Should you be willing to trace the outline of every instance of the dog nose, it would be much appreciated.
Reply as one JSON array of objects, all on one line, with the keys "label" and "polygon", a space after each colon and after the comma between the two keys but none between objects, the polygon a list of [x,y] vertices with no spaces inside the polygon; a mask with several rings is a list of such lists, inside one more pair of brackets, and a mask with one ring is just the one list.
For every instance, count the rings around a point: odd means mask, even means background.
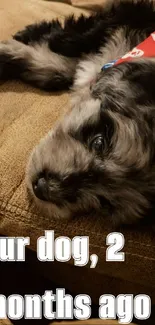
[{"label": "dog nose", "polygon": [[33,190],[36,197],[43,201],[48,201],[48,186],[47,181],[44,177],[40,177],[38,180],[33,183]]}]

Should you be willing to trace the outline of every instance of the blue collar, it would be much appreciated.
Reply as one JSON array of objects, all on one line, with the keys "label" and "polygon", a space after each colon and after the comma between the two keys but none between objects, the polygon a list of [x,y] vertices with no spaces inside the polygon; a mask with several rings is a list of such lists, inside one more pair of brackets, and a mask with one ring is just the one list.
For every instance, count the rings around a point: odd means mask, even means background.
[{"label": "blue collar", "polygon": [[103,71],[107,69],[113,67],[111,66],[115,66],[113,65],[120,59],[116,59],[116,60],[111,61],[103,66],[101,70]]}]

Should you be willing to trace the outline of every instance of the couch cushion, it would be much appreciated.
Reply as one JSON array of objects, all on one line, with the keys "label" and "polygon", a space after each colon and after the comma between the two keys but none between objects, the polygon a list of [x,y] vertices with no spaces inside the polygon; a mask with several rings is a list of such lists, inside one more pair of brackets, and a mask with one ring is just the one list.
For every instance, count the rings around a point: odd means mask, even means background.
[{"label": "couch cushion", "polygon": [[56,0],[58,1],[66,3],[71,4],[74,6],[83,8],[92,9],[90,10],[98,9],[98,7],[104,4],[106,0],[94,0],[96,1],[92,0]]},{"label": "couch cushion", "polygon": [[[36,89],[17,81],[1,83],[0,88],[0,204],[0,233],[9,236],[30,236],[31,240],[31,249],[36,250],[36,241],[39,236],[44,234],[44,230],[55,230],[55,236],[61,235],[72,237],[79,235],[85,235],[90,237],[90,253],[96,253],[99,257],[99,262],[96,269],[92,270],[87,266],[83,268],[75,268],[70,261],[62,265],[61,263],[51,263],[51,267],[56,270],[54,274],[55,278],[63,272],[63,277],[61,280],[69,289],[89,291],[95,299],[104,292],[116,294],[124,292],[125,293],[146,293],[150,295],[155,303],[155,241],[153,231],[148,227],[135,227],[119,229],[125,235],[125,246],[126,260],[124,263],[106,262],[105,254],[106,252],[106,237],[108,233],[117,230],[101,218],[80,216],[82,217],[68,221],[54,220],[43,217],[37,210],[33,204],[29,202],[27,195],[25,183],[25,169],[29,155],[32,149],[38,142],[49,130],[59,117],[66,112],[68,105],[68,94],[65,93],[57,94],[46,93]],[[68,5],[54,2],[47,2],[40,0],[29,0],[25,1],[17,0],[10,0],[9,3],[5,0],[0,0],[0,19],[1,23],[0,36],[1,40],[7,39],[14,33],[28,24],[43,19],[51,19],[59,16],[62,20],[64,15],[73,12],[78,15],[81,11]],[[43,263],[46,268],[50,270],[49,264]],[[68,277],[68,272],[72,273],[72,277]]]}]

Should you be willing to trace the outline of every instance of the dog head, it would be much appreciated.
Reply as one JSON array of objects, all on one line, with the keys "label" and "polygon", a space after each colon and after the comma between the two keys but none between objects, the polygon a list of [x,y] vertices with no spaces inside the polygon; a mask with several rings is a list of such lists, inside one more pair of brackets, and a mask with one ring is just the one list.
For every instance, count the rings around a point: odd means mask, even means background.
[{"label": "dog head", "polygon": [[142,217],[151,206],[155,184],[154,155],[154,130],[155,126],[154,109],[155,99],[153,83],[155,87],[155,70],[153,61],[143,61],[124,63],[100,73],[97,80],[91,88],[82,90],[73,102],[72,110],[68,112],[64,118],[58,122],[54,129],[50,131],[33,151],[27,167],[27,185],[37,204],[42,208],[43,212],[55,217],[66,218],[70,217],[78,212],[96,210],[103,211],[106,204],[111,208],[113,217],[116,222],[125,222],[129,223]]}]

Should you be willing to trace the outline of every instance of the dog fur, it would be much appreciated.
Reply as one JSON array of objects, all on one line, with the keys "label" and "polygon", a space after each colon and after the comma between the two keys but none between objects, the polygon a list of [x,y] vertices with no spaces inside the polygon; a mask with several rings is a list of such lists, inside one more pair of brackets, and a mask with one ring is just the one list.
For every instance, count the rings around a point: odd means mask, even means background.
[{"label": "dog fur", "polygon": [[71,89],[71,108],[64,118],[57,122],[55,126],[32,152],[26,171],[27,187],[37,205],[43,212],[51,217],[64,218],[69,218],[80,212],[89,212],[93,210],[104,214],[105,205],[109,207],[111,218],[117,223],[131,223],[139,220],[144,217],[149,219],[154,210],[155,194],[155,58],[136,59],[113,67],[103,72],[101,69],[104,64],[125,54],[155,31],[155,6],[154,1],[143,0],[110,1],[97,12],[89,17],[80,16],[77,20],[73,16],[66,18],[63,26],[57,19],[51,22],[44,22],[26,27],[23,31],[16,34],[11,40],[0,43],[0,75],[2,79],[19,78],[40,88],[50,90]]}]

